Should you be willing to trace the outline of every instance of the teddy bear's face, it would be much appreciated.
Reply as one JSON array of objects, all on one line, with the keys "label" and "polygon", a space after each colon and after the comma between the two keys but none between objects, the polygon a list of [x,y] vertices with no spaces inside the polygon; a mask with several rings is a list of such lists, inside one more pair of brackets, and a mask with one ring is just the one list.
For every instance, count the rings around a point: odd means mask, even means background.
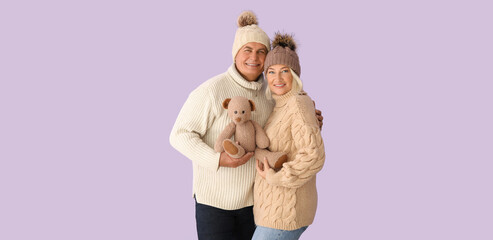
[{"label": "teddy bear's face", "polygon": [[251,113],[255,108],[254,102],[244,97],[236,96],[238,97],[234,97],[231,99],[226,99],[223,103],[223,107],[228,110],[228,115],[235,123],[236,124],[242,124],[251,119]]}]

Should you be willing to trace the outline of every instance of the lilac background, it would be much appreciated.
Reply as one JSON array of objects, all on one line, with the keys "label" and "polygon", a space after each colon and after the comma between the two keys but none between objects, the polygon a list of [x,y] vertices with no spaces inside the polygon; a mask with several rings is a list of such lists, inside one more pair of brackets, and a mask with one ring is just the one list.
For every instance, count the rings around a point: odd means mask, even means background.
[{"label": "lilac background", "polygon": [[261,26],[271,37],[277,29],[295,33],[298,41],[305,89],[315,99],[325,118],[323,133],[327,154],[326,166],[318,175],[319,206],[315,222],[301,239],[431,239],[493,239],[492,173],[493,147],[493,85],[492,4],[488,1],[327,1],[323,4],[309,1],[249,1],[237,4],[233,1],[173,2],[173,6],[161,1],[1,1],[0,9],[0,240],[33,239],[65,240],[70,239],[196,239],[192,187],[192,163],[170,147],[168,140],[169,132],[182,105],[191,90],[207,79],[226,70],[232,62],[231,50],[238,14],[245,9],[255,10]]}]

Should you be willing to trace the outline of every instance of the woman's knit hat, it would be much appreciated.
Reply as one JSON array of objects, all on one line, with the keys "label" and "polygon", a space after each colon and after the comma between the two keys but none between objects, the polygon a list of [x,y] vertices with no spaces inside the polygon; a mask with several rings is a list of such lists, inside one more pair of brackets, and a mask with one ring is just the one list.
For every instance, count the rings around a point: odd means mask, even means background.
[{"label": "woman's knit hat", "polygon": [[272,44],[273,49],[268,53],[264,65],[264,73],[266,73],[268,68],[273,65],[280,64],[286,65],[292,69],[300,77],[301,69],[298,56],[295,51],[297,46],[293,39],[292,35],[286,34],[282,34],[277,32],[273,41]]},{"label": "woman's knit hat", "polygon": [[240,49],[246,44],[250,42],[255,42],[260,43],[266,46],[268,52],[270,49],[270,40],[268,36],[258,25],[258,21],[255,14],[250,11],[245,11],[240,14],[238,21],[238,29],[237,29],[233,45],[232,53],[233,57],[233,62],[237,54]]}]

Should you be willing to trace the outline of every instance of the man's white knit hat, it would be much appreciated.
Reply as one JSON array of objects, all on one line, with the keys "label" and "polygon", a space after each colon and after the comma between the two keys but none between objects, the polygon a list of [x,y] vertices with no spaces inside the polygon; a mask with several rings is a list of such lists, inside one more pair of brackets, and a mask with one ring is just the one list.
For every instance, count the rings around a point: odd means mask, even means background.
[{"label": "man's white knit hat", "polygon": [[270,40],[266,33],[258,26],[258,22],[256,17],[254,13],[250,11],[245,11],[240,14],[238,21],[238,29],[237,29],[234,41],[233,46],[232,52],[233,60],[234,61],[237,54],[240,49],[246,44],[250,42],[255,42],[260,43],[266,46],[268,52],[270,49]]}]

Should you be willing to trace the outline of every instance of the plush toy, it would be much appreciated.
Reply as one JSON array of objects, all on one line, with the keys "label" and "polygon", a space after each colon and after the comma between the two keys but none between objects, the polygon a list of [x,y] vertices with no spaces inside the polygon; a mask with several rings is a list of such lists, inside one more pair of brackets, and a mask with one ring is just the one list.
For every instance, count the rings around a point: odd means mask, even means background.
[{"label": "plush toy", "polygon": [[[255,152],[255,158],[263,162],[264,157],[267,157],[269,165],[276,170],[279,170],[284,162],[286,162],[288,158],[286,154],[282,152],[271,152],[265,148],[269,147],[270,142],[264,129],[256,122],[251,119],[251,112],[255,110],[255,105],[253,101],[241,96],[236,96],[236,97],[225,99],[222,105],[228,112],[228,116],[233,120],[221,133],[216,141],[214,148],[216,152],[225,152],[233,158],[240,158],[247,152]],[[230,138],[234,135],[234,142]]]}]

